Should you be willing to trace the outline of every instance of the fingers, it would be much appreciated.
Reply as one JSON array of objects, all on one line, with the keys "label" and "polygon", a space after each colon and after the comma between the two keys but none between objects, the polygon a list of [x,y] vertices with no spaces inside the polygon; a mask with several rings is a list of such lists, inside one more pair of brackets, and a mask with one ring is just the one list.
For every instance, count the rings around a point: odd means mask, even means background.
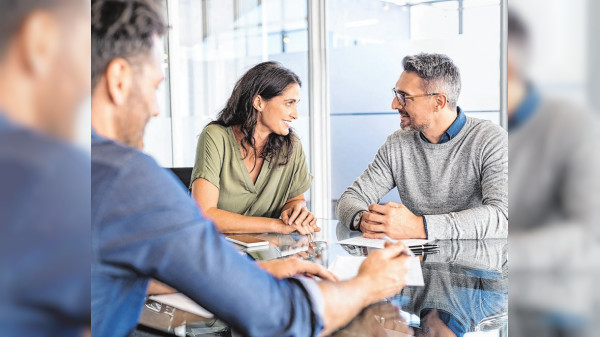
[{"label": "fingers", "polygon": [[368,212],[364,212],[363,215],[362,219],[365,220],[377,223],[385,223],[385,216],[377,213]]},{"label": "fingers", "polygon": [[297,230],[299,234],[304,235],[311,234],[309,233],[317,232],[321,230],[316,224],[317,220],[311,212],[304,206],[299,209],[301,209],[301,213],[297,216],[295,222],[290,220],[290,224]]},{"label": "fingers", "polygon": [[382,250],[382,255],[386,258],[394,258],[399,256],[402,255],[404,250],[409,248],[401,241],[399,241],[396,243],[388,246]]},{"label": "fingers", "polygon": [[301,225],[305,225],[304,222],[309,215],[310,213],[306,207],[305,206],[301,206],[300,208],[300,212],[299,214],[294,221],[294,223]]},{"label": "fingers", "polygon": [[362,222],[361,220],[361,230],[363,230],[363,232],[384,233],[385,231],[385,226],[381,224],[372,222],[367,220],[363,220]]},{"label": "fingers", "polygon": [[310,231],[308,229],[301,225],[297,225],[293,223],[292,224],[293,228],[295,228],[298,233],[302,235],[306,235],[310,233]]},{"label": "fingers", "polygon": [[317,232],[321,231],[321,228],[317,226],[317,220],[315,217],[311,222],[310,224],[313,228],[315,232]]},{"label": "fingers", "polygon": [[375,204],[371,204],[368,208],[369,212],[374,212],[382,214],[387,214],[388,212],[388,204],[384,205]]},{"label": "fingers", "polygon": [[298,204],[297,204],[290,209],[292,209],[291,214],[288,221],[288,224],[294,224],[297,218],[301,213],[303,206],[304,205]]},{"label": "fingers", "polygon": [[[302,222],[303,225],[307,226],[311,226],[311,224],[310,224],[313,219],[315,219],[314,215],[305,207],[302,209],[304,209],[303,214],[305,210],[306,215],[304,218],[304,220]],[[300,218],[302,217],[302,213],[299,217]]]},{"label": "fingers", "polygon": [[382,239],[385,235],[385,233],[379,233],[363,232],[363,237],[367,238],[376,239]]},{"label": "fingers", "polygon": [[298,269],[298,274],[303,273],[320,277],[321,279],[331,281],[338,281],[338,278],[333,273],[322,266],[308,261],[299,260],[298,265],[299,271]]},{"label": "fingers", "polygon": [[285,209],[281,214],[281,218],[284,224],[288,225],[289,223],[289,209]]}]

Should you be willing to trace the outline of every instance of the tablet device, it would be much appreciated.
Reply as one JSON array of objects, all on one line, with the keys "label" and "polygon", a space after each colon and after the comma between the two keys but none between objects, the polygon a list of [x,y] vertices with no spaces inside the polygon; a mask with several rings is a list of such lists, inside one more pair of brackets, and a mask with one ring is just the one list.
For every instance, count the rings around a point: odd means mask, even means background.
[{"label": "tablet device", "polygon": [[265,240],[259,239],[258,238],[247,235],[235,235],[237,236],[230,237],[226,237],[226,239],[237,244],[247,247],[268,246],[269,242]]}]

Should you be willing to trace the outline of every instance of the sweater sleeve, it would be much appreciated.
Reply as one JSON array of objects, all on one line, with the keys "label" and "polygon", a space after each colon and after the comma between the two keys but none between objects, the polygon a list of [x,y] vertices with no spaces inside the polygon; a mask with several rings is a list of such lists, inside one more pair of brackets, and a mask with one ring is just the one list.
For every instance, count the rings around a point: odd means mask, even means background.
[{"label": "sweater sleeve", "polygon": [[391,190],[396,186],[391,168],[390,153],[390,146],[393,135],[392,134],[378,151],[373,161],[369,164],[367,168],[342,195],[339,200],[336,213],[338,218],[345,225],[350,228],[351,223],[355,214],[361,211],[367,210],[369,205],[377,203]]},{"label": "sweater sleeve", "polygon": [[[227,323],[244,336],[317,336],[324,327],[322,316],[324,307],[319,288],[311,280],[304,278],[275,278],[238,253],[217,229],[209,219],[202,217],[196,204],[183,192],[174,176],[158,166],[151,158],[142,154],[138,154],[123,166],[103,201],[109,199],[114,207],[107,207],[99,225],[95,226],[95,240],[101,243],[98,249],[103,267],[111,277],[118,277],[126,273],[154,278],[180,291]],[[110,328],[110,324],[103,321],[102,326]]]},{"label": "sweater sleeve", "polygon": [[424,215],[427,222],[428,239],[473,239],[496,238],[506,238],[508,233],[508,137],[506,131],[498,129],[497,134],[488,138],[482,148],[481,157],[481,173],[482,205],[477,207],[456,212],[451,212],[446,214]]}]

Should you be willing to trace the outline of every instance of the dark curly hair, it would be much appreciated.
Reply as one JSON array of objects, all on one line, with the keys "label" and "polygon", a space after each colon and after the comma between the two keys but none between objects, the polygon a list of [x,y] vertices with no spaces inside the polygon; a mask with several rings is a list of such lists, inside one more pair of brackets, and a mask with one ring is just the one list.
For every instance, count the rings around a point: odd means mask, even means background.
[{"label": "dark curly hair", "polygon": [[92,0],[91,9],[91,46],[92,50],[91,65],[91,78],[92,90],[94,89],[109,63],[116,58],[123,58],[134,64],[135,58],[147,54],[152,50],[154,43],[154,36],[162,36],[168,29],[163,17],[163,9],[156,0]]},{"label": "dark curly hair", "polygon": [[[281,95],[290,84],[297,84],[301,86],[301,81],[295,73],[276,62],[269,61],[258,64],[245,73],[235,85],[232,93],[224,109],[219,112],[217,120],[210,123],[227,127],[239,125],[242,133],[241,146],[244,153],[243,158],[247,157],[249,153],[247,146],[251,147],[256,154],[256,147],[254,139],[254,133],[257,122],[258,111],[253,107],[253,100],[258,95],[266,100]],[[270,167],[275,163],[286,165],[289,161],[292,154],[296,136],[291,128],[289,133],[284,136],[273,133],[270,134],[266,143],[259,156],[269,162]]]}]

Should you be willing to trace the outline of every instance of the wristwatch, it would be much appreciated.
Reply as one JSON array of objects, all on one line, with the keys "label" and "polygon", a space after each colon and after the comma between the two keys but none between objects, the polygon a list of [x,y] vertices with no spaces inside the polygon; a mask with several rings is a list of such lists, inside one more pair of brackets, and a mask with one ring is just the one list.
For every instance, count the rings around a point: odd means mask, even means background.
[{"label": "wristwatch", "polygon": [[351,225],[351,229],[354,230],[360,230],[360,225],[364,211],[358,211],[360,212],[356,213],[354,217]]}]

